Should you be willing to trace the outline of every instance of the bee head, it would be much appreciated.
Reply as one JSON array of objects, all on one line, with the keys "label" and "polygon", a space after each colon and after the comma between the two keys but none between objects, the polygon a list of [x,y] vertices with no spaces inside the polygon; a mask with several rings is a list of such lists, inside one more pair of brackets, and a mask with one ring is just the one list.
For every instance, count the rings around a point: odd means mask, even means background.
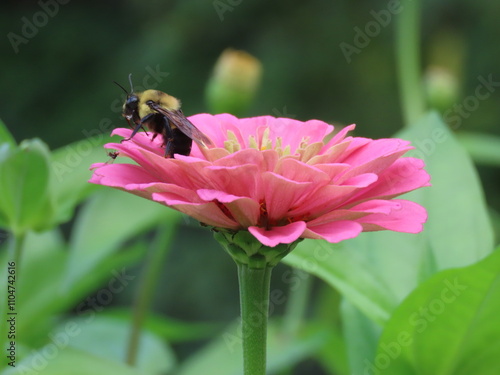
[{"label": "bee head", "polygon": [[123,116],[129,120],[132,119],[133,113],[137,111],[139,102],[139,99],[137,95],[133,92],[133,87],[132,80],[131,78],[132,74],[129,74],[129,81],[131,88],[130,93],[122,86],[118,83],[115,80],[114,83],[122,89],[127,95],[126,101],[125,102],[123,106]]},{"label": "bee head", "polygon": [[139,100],[138,96],[136,94],[132,93],[128,95],[123,107],[123,114],[125,118],[130,119],[132,118],[134,112],[138,111]]}]

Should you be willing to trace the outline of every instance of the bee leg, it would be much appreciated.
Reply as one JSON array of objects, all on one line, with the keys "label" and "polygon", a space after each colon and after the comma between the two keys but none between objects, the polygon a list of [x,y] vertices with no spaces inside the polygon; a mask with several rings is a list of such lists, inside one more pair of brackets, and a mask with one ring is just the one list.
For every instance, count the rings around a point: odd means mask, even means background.
[{"label": "bee leg", "polygon": [[[136,125],[130,137],[122,140],[121,142],[131,140],[137,133],[140,129],[146,130],[144,126],[148,122],[152,119],[153,115],[154,114],[150,114],[146,116],[141,120],[138,121],[134,124]],[[129,123],[130,126],[130,122],[127,118],[127,120]],[[147,136],[147,131],[146,134]]]},{"label": "bee leg", "polygon": [[165,116],[163,117],[164,127],[164,132],[165,152],[164,157],[167,158],[173,158],[174,150],[174,137],[172,129],[170,125],[170,123],[169,119]]}]

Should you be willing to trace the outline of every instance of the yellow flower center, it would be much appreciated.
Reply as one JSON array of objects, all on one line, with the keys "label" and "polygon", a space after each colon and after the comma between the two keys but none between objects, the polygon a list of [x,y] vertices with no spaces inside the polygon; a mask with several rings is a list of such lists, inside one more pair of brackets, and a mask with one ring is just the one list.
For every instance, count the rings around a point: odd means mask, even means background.
[{"label": "yellow flower center", "polygon": [[[263,133],[262,137],[259,141],[254,135],[249,135],[248,142],[249,147],[262,151],[269,150],[273,150],[277,152],[279,157],[292,156],[290,145],[284,146],[282,137],[275,137],[273,146],[273,139],[269,138],[270,133],[270,129],[266,128]],[[303,137],[299,146],[295,151],[294,156],[298,157],[299,160],[307,161],[313,156],[317,154],[324,144],[321,142],[309,144],[309,137]],[[224,147],[228,152],[233,153],[243,149],[236,135],[233,131],[229,130],[227,132],[227,140],[224,141]]]}]

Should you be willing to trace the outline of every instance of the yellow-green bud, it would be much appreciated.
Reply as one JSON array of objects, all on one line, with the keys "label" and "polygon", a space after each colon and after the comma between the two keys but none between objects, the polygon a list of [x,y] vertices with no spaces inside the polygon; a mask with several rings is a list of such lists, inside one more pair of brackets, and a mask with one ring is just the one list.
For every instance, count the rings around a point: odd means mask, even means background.
[{"label": "yellow-green bud", "polygon": [[242,115],[251,104],[260,85],[262,73],[262,67],[260,61],[246,52],[232,49],[226,49],[221,55],[215,65],[213,73],[207,85],[206,92],[206,101],[212,113],[222,113],[226,112],[236,115]]},{"label": "yellow-green bud", "polygon": [[424,85],[428,104],[439,111],[444,111],[452,106],[458,99],[459,84],[455,76],[445,69],[440,67],[433,66],[428,69],[425,75]]}]

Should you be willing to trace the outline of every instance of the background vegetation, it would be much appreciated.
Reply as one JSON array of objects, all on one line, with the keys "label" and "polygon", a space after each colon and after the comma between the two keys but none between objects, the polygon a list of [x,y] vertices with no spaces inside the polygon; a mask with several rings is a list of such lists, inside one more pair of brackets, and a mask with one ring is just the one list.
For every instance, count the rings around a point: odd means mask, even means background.
[{"label": "background vegetation", "polygon": [[[377,18],[372,14],[387,10],[391,1],[228,1],[97,1],[57,3],[44,19],[42,1],[3,1],[0,7],[1,50],[0,65],[0,117],[17,142],[40,137],[54,153],[51,157],[55,200],[58,206],[43,236],[28,235],[25,246],[27,291],[22,306],[34,316],[26,318],[18,330],[27,337],[18,353],[22,356],[46,344],[50,333],[64,322],[82,319],[81,311],[94,312],[97,318],[87,340],[82,333],[72,348],[82,350],[91,346],[102,325],[110,327],[105,317],[123,322],[115,328],[117,337],[125,331],[130,306],[138,295],[147,252],[154,253],[154,246],[168,248],[153,299],[154,317],[147,321],[148,330],[155,333],[145,347],[161,348],[159,356],[166,361],[142,370],[188,374],[232,358],[217,355],[217,344],[210,340],[225,332],[236,333],[226,326],[238,316],[236,269],[230,259],[211,238],[210,232],[188,219],[154,204],[140,215],[147,202],[86,184],[89,164],[110,159],[101,147],[112,128],[125,126],[120,114],[124,93],[111,82],[116,80],[127,87],[127,74],[132,73],[137,87],[149,82],[181,99],[186,115],[209,111],[204,91],[219,54],[228,47],[246,50],[261,61],[263,68],[262,85],[246,116],[270,114],[304,120],[315,118],[337,125],[357,124],[356,135],[376,138],[389,137],[404,127],[395,56],[396,14],[356,53],[347,58],[341,44],[356,46],[356,34]],[[431,90],[450,90],[430,103],[447,119],[459,113],[459,122],[450,129],[475,162],[485,192],[488,214],[499,238],[500,186],[500,126],[499,85],[472,110],[458,113],[483,79],[500,82],[500,50],[499,1],[422,1],[421,33],[422,73]],[[275,320],[289,319],[288,333],[300,329],[294,326],[304,316],[309,323],[301,328],[301,340],[279,340],[281,335],[271,336],[271,365],[282,374],[349,374],[348,363],[353,367],[352,344],[342,336],[347,321],[340,316],[353,307],[339,304],[345,294],[335,281],[311,279],[283,264],[275,270],[272,289],[283,291],[287,301],[291,285],[302,285],[308,292],[307,301],[299,310],[300,319],[287,318],[287,303],[275,303]],[[86,301],[107,287],[114,271],[126,267],[133,280],[108,302],[94,310]],[[482,195],[453,194],[462,187],[449,184],[445,213],[456,215],[456,206],[482,204]],[[372,355],[385,320],[368,308],[366,330],[374,330]],[[454,175],[475,176],[457,156],[442,169]],[[435,264],[434,271],[472,264],[486,256],[485,251],[474,258],[463,257],[463,262]],[[386,305],[389,313],[416,285],[409,284],[396,303]],[[25,31],[26,20],[39,24],[31,37]],[[417,282],[423,282],[434,273],[429,265]],[[153,349],[142,360],[151,364],[155,356]],[[14,47],[12,33],[26,41]],[[325,338],[318,334],[327,327],[334,333]],[[289,262],[300,267],[300,258]],[[1,255],[6,257],[7,240]],[[424,124],[440,122],[434,118]]]}]

